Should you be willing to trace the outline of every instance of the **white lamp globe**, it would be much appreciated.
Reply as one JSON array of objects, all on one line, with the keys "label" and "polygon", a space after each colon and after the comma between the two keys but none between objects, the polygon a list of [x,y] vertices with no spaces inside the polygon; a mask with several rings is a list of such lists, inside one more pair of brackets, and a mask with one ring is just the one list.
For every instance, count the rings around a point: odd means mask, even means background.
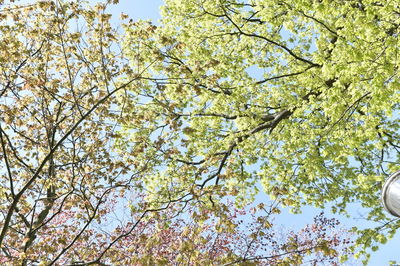
[{"label": "white lamp globe", "polygon": [[382,192],[382,202],[384,207],[388,212],[394,216],[399,217],[400,217],[400,171],[398,171],[390,176],[386,181],[383,187]]}]

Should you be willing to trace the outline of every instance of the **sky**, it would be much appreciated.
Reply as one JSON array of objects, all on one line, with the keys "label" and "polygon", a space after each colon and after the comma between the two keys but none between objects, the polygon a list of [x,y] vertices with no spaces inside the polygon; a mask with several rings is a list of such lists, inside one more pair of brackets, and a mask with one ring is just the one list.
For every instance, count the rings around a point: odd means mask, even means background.
[{"label": "sky", "polygon": [[[163,4],[163,0],[120,0],[120,4],[110,7],[109,12],[113,13],[117,18],[121,12],[128,14],[133,20],[142,19],[149,19],[155,22],[160,18],[159,11],[159,7]],[[388,265],[389,260],[396,260],[400,261],[400,234],[398,233],[395,237],[386,244],[381,246],[379,250],[371,254],[371,258],[368,265],[375,266]],[[288,211],[282,214],[277,221],[288,227],[293,227],[293,229],[300,229],[306,224],[312,222],[312,218],[321,212],[321,209],[318,209],[310,207],[303,208],[303,213],[298,215],[290,214]],[[346,218],[341,216],[329,214],[328,210],[325,211],[328,217],[334,217],[339,219],[346,228],[350,228],[354,226],[364,227],[369,225],[365,221],[359,218],[362,211],[361,207],[356,205],[352,207],[351,212],[354,216],[353,218]],[[260,194],[257,199],[259,201],[269,201],[267,196]]]}]

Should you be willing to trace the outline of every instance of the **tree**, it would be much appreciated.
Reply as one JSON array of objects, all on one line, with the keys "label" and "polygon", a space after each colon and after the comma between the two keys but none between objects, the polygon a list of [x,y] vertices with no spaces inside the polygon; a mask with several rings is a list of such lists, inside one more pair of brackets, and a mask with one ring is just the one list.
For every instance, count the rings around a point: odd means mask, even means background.
[{"label": "tree", "polygon": [[[164,174],[150,177],[148,187],[160,197],[172,194],[181,196],[188,190],[214,205],[218,199],[226,195],[234,195],[239,203],[252,201],[251,195],[256,194],[260,183],[268,194],[298,213],[304,204],[322,208],[331,203],[333,212],[347,215],[349,203],[358,203],[365,208],[367,219],[376,223],[370,228],[355,228],[359,235],[357,244],[363,246],[363,253],[373,250],[393,236],[400,225],[400,221],[387,216],[380,205],[380,191],[382,183],[388,173],[398,170],[400,145],[399,140],[398,47],[400,12],[398,4],[390,1],[355,1],[296,0],[290,1],[268,0],[167,0],[162,10],[163,17],[158,28],[146,22],[127,25],[126,54],[131,58],[140,58],[140,64],[131,66],[139,72],[147,67],[148,81],[142,91],[144,105],[135,109],[135,115],[152,117],[158,127],[150,126],[134,132],[121,131],[131,139],[143,138],[150,144],[155,137],[161,143],[171,143],[157,153],[165,156]],[[139,120],[127,119],[126,127],[138,126]],[[161,60],[152,62],[153,57]]]},{"label": "tree", "polygon": [[[115,95],[126,88],[134,79],[124,82],[117,81],[125,75],[127,69],[116,42],[117,34],[110,24],[110,15],[104,12],[105,5],[100,4],[89,10],[79,1],[65,2],[61,1],[39,1],[23,6],[1,5],[1,55],[1,84],[0,99],[1,124],[0,133],[2,165],[0,195],[1,204],[0,235],[0,244],[3,254],[16,263],[28,264],[43,259],[47,262],[56,263],[81,237],[88,237],[88,230],[95,220],[100,224],[109,207],[108,203],[120,193],[124,196],[137,179],[145,172],[145,164],[134,166],[132,159],[124,159],[118,154],[111,152],[115,133],[115,121],[119,114],[112,107],[116,104]],[[61,226],[48,229],[49,235],[41,235],[42,231],[57,220]],[[66,211],[75,213],[74,219],[64,219]]]},{"label": "tree", "polygon": [[[218,186],[198,188],[190,185],[191,174],[199,164],[186,163],[180,170],[187,177],[189,186],[183,190],[176,173],[170,172],[171,158],[181,152],[175,147],[174,138],[155,138],[166,127],[155,117],[160,106],[146,100],[148,90],[158,90],[160,84],[148,85],[150,66],[163,64],[164,57],[150,55],[148,65],[140,56],[127,58],[121,48],[121,32],[112,27],[105,4],[100,3],[92,7],[86,5],[84,1],[61,1],[39,1],[22,5],[5,4],[0,0],[0,142],[0,262],[16,265],[81,265],[118,263],[122,262],[143,264],[168,260],[180,261],[168,243],[182,252],[181,260],[197,256],[201,261],[249,262],[258,261],[273,262],[285,259],[287,263],[308,258],[317,261],[337,262],[336,254],[351,254],[346,248],[350,243],[347,236],[338,230],[336,221],[319,217],[308,228],[295,235],[290,232],[286,238],[270,240],[276,233],[271,216],[280,211],[277,203],[258,207],[259,211],[250,224],[250,233],[239,223],[246,215],[229,204],[230,197]],[[167,134],[181,134],[174,129],[180,129],[179,121],[174,118],[177,123]],[[140,38],[129,41],[135,45],[148,40]],[[155,28],[149,24],[147,30],[149,36],[155,33]],[[271,247],[265,251],[260,245],[266,241]],[[332,230],[332,235],[326,235],[325,230]],[[158,242],[159,250],[152,245]],[[188,128],[182,132],[193,132]],[[152,178],[159,183],[151,183]]]}]

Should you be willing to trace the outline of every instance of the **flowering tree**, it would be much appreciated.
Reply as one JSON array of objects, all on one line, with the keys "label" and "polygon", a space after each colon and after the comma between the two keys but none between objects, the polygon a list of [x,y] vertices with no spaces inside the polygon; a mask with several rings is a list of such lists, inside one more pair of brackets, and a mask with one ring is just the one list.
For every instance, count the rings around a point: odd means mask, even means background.
[{"label": "flowering tree", "polygon": [[[136,159],[112,152],[119,112],[112,107],[116,105],[115,95],[124,91],[137,77],[125,82],[119,81],[127,71],[126,63],[118,49],[118,35],[109,22],[111,15],[104,12],[105,6],[100,4],[88,9],[79,1],[38,1],[24,6],[16,6],[1,3],[0,22],[1,42],[0,63],[1,74],[0,105],[1,118],[0,135],[1,150],[0,209],[0,242],[2,257],[25,264],[43,259],[54,264],[65,254],[70,252],[79,239],[88,236],[88,231],[95,220],[102,221],[112,199],[119,195],[125,196],[125,190],[133,191],[138,181],[155,159],[142,160],[138,163]],[[58,228],[47,228],[57,221]],[[67,216],[74,213],[74,220]]]}]

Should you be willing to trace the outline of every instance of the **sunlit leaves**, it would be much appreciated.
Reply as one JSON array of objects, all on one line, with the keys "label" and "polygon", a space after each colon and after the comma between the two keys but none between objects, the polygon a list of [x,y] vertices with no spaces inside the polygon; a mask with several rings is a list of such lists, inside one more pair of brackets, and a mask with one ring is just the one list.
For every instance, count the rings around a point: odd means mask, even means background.
[{"label": "sunlit leaves", "polygon": [[[168,0],[162,10],[163,18],[160,26],[150,32],[148,23],[129,24],[126,45],[127,55],[132,58],[156,55],[164,61],[148,60],[133,68],[136,73],[148,65],[149,84],[155,84],[157,89],[143,89],[145,103],[141,112],[157,112],[157,122],[167,125],[161,134],[163,139],[172,141],[179,151],[165,161],[165,173],[180,172],[173,185],[176,190],[187,189],[188,182],[203,189],[208,186],[222,187],[240,202],[246,202],[261,183],[268,194],[296,212],[305,204],[323,207],[334,201],[333,209],[345,215],[348,203],[358,202],[369,211],[369,219],[376,221],[387,221],[380,205],[380,185],[387,173],[397,169],[399,155],[398,132],[398,85],[396,81],[398,73],[398,27],[400,19],[396,6],[391,3],[378,3],[371,1],[263,1],[226,1]],[[135,45],[130,41],[142,36],[143,44]],[[370,231],[363,231],[360,238],[371,237]],[[186,164],[193,166],[190,170],[182,170]],[[389,221],[384,228],[395,228]],[[361,241],[359,245],[370,246]],[[131,134],[142,134],[138,131]]]}]

